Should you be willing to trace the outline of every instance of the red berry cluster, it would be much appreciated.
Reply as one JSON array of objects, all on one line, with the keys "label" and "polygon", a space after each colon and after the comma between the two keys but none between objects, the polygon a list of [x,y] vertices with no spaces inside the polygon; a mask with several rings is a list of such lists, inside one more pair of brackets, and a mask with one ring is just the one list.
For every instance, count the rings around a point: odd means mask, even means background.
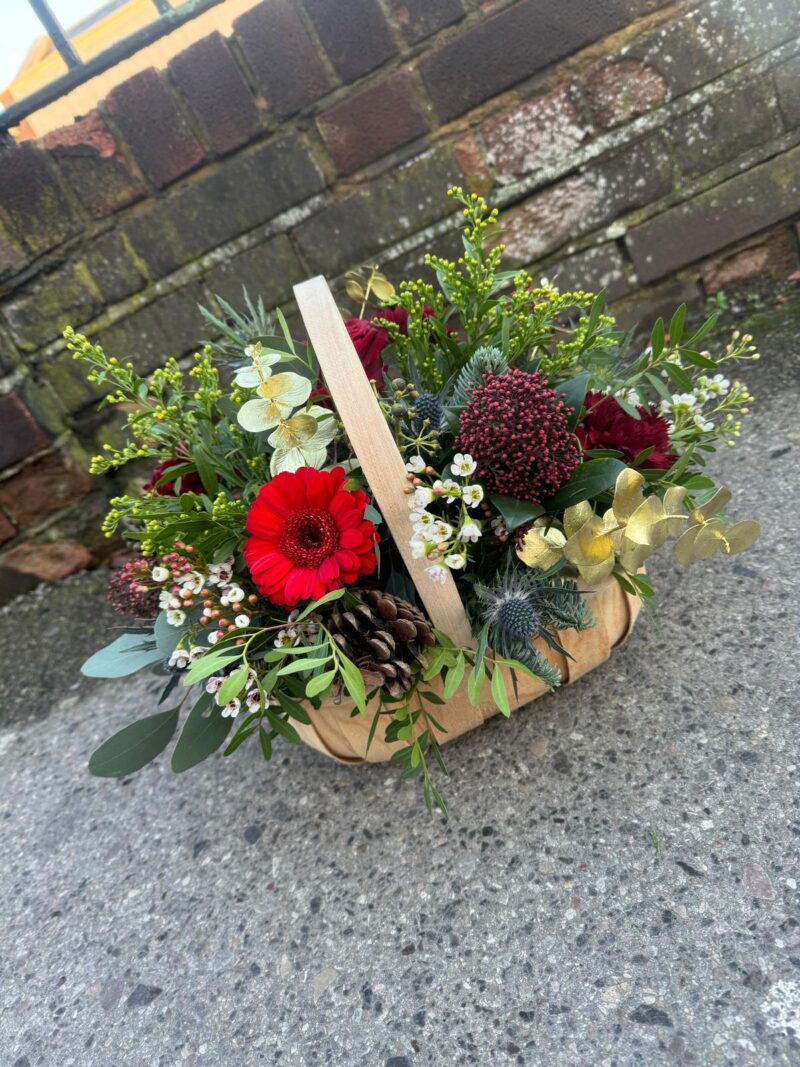
[{"label": "red berry cluster", "polygon": [[580,463],[580,453],[577,440],[566,424],[572,409],[566,407],[556,391],[550,388],[542,372],[530,373],[514,369],[497,376],[491,370],[485,373],[482,384],[472,391],[469,402],[461,417],[457,449],[471,455],[477,464],[476,478],[489,491],[536,503],[543,501],[557,491]]}]

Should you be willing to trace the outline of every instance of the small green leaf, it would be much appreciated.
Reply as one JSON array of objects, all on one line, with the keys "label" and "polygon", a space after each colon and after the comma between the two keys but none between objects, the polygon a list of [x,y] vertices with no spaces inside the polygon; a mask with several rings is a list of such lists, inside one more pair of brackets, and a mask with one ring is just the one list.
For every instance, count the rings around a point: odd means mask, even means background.
[{"label": "small green leaf", "polygon": [[296,624],[305,619],[308,615],[322,606],[338,599],[344,595],[345,589],[341,588],[329,592],[317,600],[311,603],[297,616],[292,625],[296,626]]},{"label": "small green leaf", "polygon": [[665,329],[663,319],[659,317],[656,321],[653,327],[650,341],[653,358],[658,359],[663,351],[665,339]]},{"label": "small green leaf", "polygon": [[207,678],[231,664],[241,659],[241,650],[224,649],[218,652],[211,650],[192,662],[183,677],[183,685],[188,687],[197,682]]},{"label": "small green leaf", "polygon": [[237,697],[246,684],[249,674],[249,668],[245,665],[227,677],[218,691],[216,695],[216,703],[221,707],[225,706],[235,697]]},{"label": "small green leaf", "polygon": [[301,704],[282,691],[278,690],[274,695],[277,700],[280,707],[290,717],[305,724],[309,724],[311,720],[308,714]]},{"label": "small green leaf", "polygon": [[222,715],[220,709],[216,707],[212,695],[204,693],[189,713],[173,752],[171,764],[173,771],[181,773],[200,763],[220,747],[230,731],[234,719]]},{"label": "small green leaf", "polygon": [[297,659],[290,663],[280,668],[278,675],[283,676],[317,668],[327,664],[331,657],[327,655],[322,657],[311,657],[304,659]]},{"label": "small green leaf", "polygon": [[486,671],[485,664],[481,662],[477,671],[474,670],[470,673],[467,684],[467,692],[468,698],[472,706],[477,706],[479,702],[481,693],[486,677]]},{"label": "small green leaf", "polygon": [[366,690],[364,680],[360,670],[354,663],[342,654],[338,659],[346,690],[362,714],[366,714]]},{"label": "small green leaf", "polygon": [[495,666],[493,670],[491,682],[491,692],[496,704],[499,709],[506,717],[510,716],[511,711],[505,684],[500,667]]},{"label": "small green leaf", "polygon": [[267,708],[265,712],[267,718],[271,726],[276,733],[282,736],[291,743],[298,744],[303,743],[295,728],[290,723],[274,712],[272,708]]},{"label": "small green leaf", "polygon": [[679,346],[683,334],[687,308],[686,304],[682,303],[674,313],[670,322],[669,331],[669,340],[671,346]]},{"label": "small green leaf", "polygon": [[676,364],[668,362],[664,364],[664,369],[669,377],[680,390],[687,391],[691,391],[692,387],[692,382],[685,370]]},{"label": "small green leaf", "polygon": [[119,777],[135,772],[159,755],[173,736],[178,723],[179,711],[177,707],[132,723],[110,737],[94,752],[89,761],[90,774],[101,777]]},{"label": "small green leaf", "polygon": [[272,754],[272,747],[270,739],[263,726],[260,722],[259,724],[259,739],[264,759],[268,762],[271,758]]},{"label": "small green leaf", "polygon": [[462,682],[465,672],[465,658],[463,653],[460,653],[454,666],[449,669],[445,678],[443,693],[445,699],[450,699],[455,694]]},{"label": "small green leaf", "polygon": [[310,698],[322,694],[331,685],[335,678],[337,673],[335,669],[331,669],[313,677],[309,680],[306,686],[306,696]]}]

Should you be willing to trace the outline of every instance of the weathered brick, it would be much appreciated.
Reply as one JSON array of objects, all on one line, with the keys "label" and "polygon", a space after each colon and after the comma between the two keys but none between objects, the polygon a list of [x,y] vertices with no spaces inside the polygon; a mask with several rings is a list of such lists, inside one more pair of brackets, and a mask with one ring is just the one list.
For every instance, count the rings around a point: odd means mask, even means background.
[{"label": "weathered brick", "polygon": [[800,33],[800,7],[795,0],[772,0],[768,3],[754,3],[750,0],[728,0],[724,3],[709,0],[671,22],[633,42],[623,50],[626,56],[640,61],[656,69],[668,83],[674,97],[712,80]]},{"label": "weathered brick", "polygon": [[480,146],[474,133],[470,131],[456,142],[453,147],[454,157],[463,177],[464,183],[469,191],[486,196],[492,189],[495,183],[494,177],[489,167],[483,151]]},{"label": "weathered brick", "polygon": [[783,128],[771,85],[748,81],[729,92],[709,98],[699,107],[682,117],[677,125],[668,132],[671,153],[686,176],[693,177],[705,173],[779,134]]},{"label": "weathered brick", "polygon": [[234,23],[235,34],[244,55],[277,118],[282,120],[301,110],[325,94],[331,87],[331,80],[312,40],[297,13],[295,0],[266,0],[239,17]]},{"label": "weathered brick", "polygon": [[58,336],[67,325],[79,325],[87,321],[101,304],[86,268],[80,261],[74,259],[49,274],[41,275],[17,293],[14,298],[3,306],[3,313],[15,340],[22,349],[34,350]]},{"label": "weathered brick", "polygon": [[215,153],[225,154],[243,145],[259,132],[260,122],[257,107],[240,68],[233,58],[222,35],[213,33],[190,46],[171,60],[168,69],[174,83],[193,113],[207,143]]},{"label": "weathered brick", "polygon": [[640,279],[647,282],[664,276],[794,214],[800,201],[800,146],[795,148],[725,182],[681,205],[664,212],[632,229],[626,240]]},{"label": "weathered brick", "polygon": [[303,222],[292,233],[305,261],[314,269],[332,274],[355,265],[364,257],[421,229],[453,211],[445,192],[455,176],[455,165],[449,150],[440,148],[431,151],[394,171],[390,179],[385,177],[339,201],[329,204],[316,214]]},{"label": "weathered brick", "polygon": [[570,82],[543,96],[526,102],[506,113],[484,123],[481,129],[489,163],[493,166],[499,182],[506,183],[551,167],[571,168],[571,159],[576,148],[590,138],[590,131],[580,114],[575,88]]},{"label": "weathered brick", "polygon": [[797,55],[776,69],[774,75],[778,98],[786,126],[790,128],[800,126],[800,55]]},{"label": "weathered brick", "polygon": [[728,289],[750,283],[755,279],[784,279],[798,267],[797,245],[793,236],[788,230],[783,229],[703,263],[700,270],[706,292],[713,295],[723,289]]},{"label": "weathered brick", "polygon": [[[91,340],[102,345],[108,355],[132,361],[139,373],[147,373],[164,363],[169,356],[182,356],[197,348],[206,330],[197,305],[208,302],[200,285],[195,283],[161,298],[97,333],[91,334]],[[86,366],[74,361],[70,353],[65,351],[49,358],[43,370],[47,384],[57,394],[60,406],[71,415],[97,402],[108,389],[86,380]]]},{"label": "weathered brick", "polygon": [[397,48],[377,0],[347,0],[346,4],[332,4],[327,0],[303,0],[304,5],[313,22],[320,39],[339,76],[346,84],[381,66],[396,53]]},{"label": "weathered brick", "polygon": [[268,308],[274,308],[291,297],[291,288],[293,284],[302,280],[306,273],[286,235],[279,235],[272,239],[248,250],[216,267],[206,276],[205,283],[208,291],[223,298],[235,307],[243,306],[243,286],[253,299],[261,297]]},{"label": "weathered brick", "polygon": [[43,140],[60,173],[85,208],[96,218],[103,218],[141,198],[145,191],[141,181],[133,173],[107,124],[97,110],[93,110],[70,125],[48,133]]},{"label": "weathered brick", "polygon": [[348,174],[400,146],[426,133],[428,129],[426,117],[414,96],[409,77],[404,73],[397,73],[348,96],[318,117],[317,125],[340,174]]},{"label": "weathered brick", "polygon": [[623,258],[619,249],[613,242],[607,242],[602,245],[593,247],[564,259],[543,269],[543,273],[563,291],[571,291],[582,290],[596,293],[605,288],[609,302],[623,296],[629,288],[625,273]]},{"label": "weathered brick", "polygon": [[691,279],[673,279],[665,284],[636,292],[623,300],[614,304],[611,310],[616,317],[619,328],[626,331],[632,330],[639,336],[649,336],[655,320],[660,317],[668,322],[681,303],[686,303],[690,309],[700,310],[703,306],[703,297],[698,283]]},{"label": "weathered brick", "polygon": [[30,256],[23,247],[21,241],[17,241],[0,219],[0,279],[12,275],[22,269],[30,261]]},{"label": "weathered brick", "polygon": [[0,483],[0,504],[4,510],[18,526],[28,526],[49,516],[79,501],[93,489],[92,478],[85,469],[63,453],[51,453],[22,467],[18,472]]},{"label": "weathered brick", "polygon": [[475,24],[423,58],[420,69],[440,118],[445,121],[450,120],[606,34],[623,26],[628,17],[621,0],[562,0],[556,5],[550,0],[523,0]]},{"label": "weathered brick", "polygon": [[104,304],[115,303],[140,290],[144,284],[144,279],[134,263],[120,235],[113,231],[96,238],[83,252],[83,260]]},{"label": "weathered brick", "polygon": [[83,227],[50,165],[47,155],[42,149],[29,142],[24,143],[4,152],[2,158],[2,182],[0,186],[0,208],[5,209],[12,233],[20,241],[36,256],[81,232]]},{"label": "weathered brick", "polygon": [[658,133],[608,154],[586,166],[577,173],[535,195],[518,207],[505,214],[503,238],[508,258],[520,265],[526,265],[575,238],[615,219],[625,212],[650,203],[669,189],[663,143]]},{"label": "weathered brick", "polygon": [[669,87],[664,77],[653,67],[632,59],[621,58],[609,63],[598,64],[583,75],[581,81],[593,121],[599,129],[606,130],[629,121],[666,101],[669,96]]},{"label": "weathered brick", "polygon": [[135,160],[149,181],[158,188],[163,188],[201,163],[204,157],[203,151],[157,71],[153,67],[140,72],[111,90],[106,100],[106,108],[121,132]]},{"label": "weathered brick", "polygon": [[67,542],[41,542],[37,543],[25,541],[15,546],[0,557],[0,570],[6,568],[30,576],[39,581],[48,582],[58,581],[69,575],[93,566],[93,558],[89,550],[80,544]]},{"label": "weathered brick", "polygon": [[436,4],[428,0],[389,0],[390,9],[406,40],[413,45],[441,29],[458,21],[465,15],[461,0],[436,0]]},{"label": "weathered brick", "polygon": [[6,468],[46,446],[52,440],[40,427],[16,391],[0,397],[0,425],[2,429],[0,436],[0,469]]},{"label": "weathered brick", "polygon": [[0,543],[6,542],[16,535],[16,528],[4,514],[0,513]]},{"label": "weathered brick", "polygon": [[239,154],[227,161],[198,175],[195,179],[127,221],[122,228],[135,250],[155,276],[162,276],[202,254],[267,221],[288,208],[321,190],[323,180],[306,147],[294,135],[284,135]]}]

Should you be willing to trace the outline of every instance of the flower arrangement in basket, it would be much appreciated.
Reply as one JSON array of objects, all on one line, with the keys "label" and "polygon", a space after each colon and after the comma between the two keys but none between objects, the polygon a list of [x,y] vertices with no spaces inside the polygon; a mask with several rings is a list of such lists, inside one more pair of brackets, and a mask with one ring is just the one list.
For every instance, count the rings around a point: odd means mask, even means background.
[{"label": "flower arrangement in basket", "polygon": [[183,772],[223,746],[226,757],[251,737],[269,761],[275,740],[305,741],[341,761],[392,759],[405,777],[420,776],[427,807],[446,808],[431,771],[445,768],[440,745],[498,712],[505,713],[598,665],[629,632],[641,603],[655,598],[643,565],[668,540],[682,564],[741,551],[755,543],[759,525],[723,516],[731,494],[705,473],[706,457],[721,443],[732,444],[751,398],[743,385],[726,377],[729,368],[757,357],[749,336],[738,335],[717,355],[700,349],[714,319],[690,333],[682,305],[668,326],[658,319],[647,346],[636,348],[604,310],[604,295],[562,291],[521,271],[500,271],[502,246],[490,240],[498,212],[456,187],[448,193],[464,208],[463,255],[456,263],[429,255],[438,285],[404,281],[396,291],[376,268],[348,274],[347,293],[361,311],[345,322],[321,277],[295,287],[303,327],[292,332],[280,311],[273,320],[258,303],[244,316],[222,302],[225,320],[204,313],[224,339],[197,353],[187,376],[174,359],[145,379],[69,329],[65,338],[75,357],[89,365],[89,379],[111,388],[103,403],[124,405],[132,442],[93,460],[96,474],[147,459],[154,470],[139,494],[114,498],[105,533],[123,532],[139,553],[112,577],[108,599],[130,620],[111,644],[90,658],[82,670],[91,677],[120,677],[148,667],[163,680],[158,712],[123,729],[100,746],[88,764],[97,776],[128,775],[158,755],[177,734],[171,766]]}]

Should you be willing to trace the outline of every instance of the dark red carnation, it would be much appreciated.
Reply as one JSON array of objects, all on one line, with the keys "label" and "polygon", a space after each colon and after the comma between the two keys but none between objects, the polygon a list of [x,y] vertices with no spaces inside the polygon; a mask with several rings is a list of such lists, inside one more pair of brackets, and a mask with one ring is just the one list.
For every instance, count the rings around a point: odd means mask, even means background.
[{"label": "dark red carnation", "polygon": [[669,469],[677,458],[670,451],[668,423],[652,404],[647,408],[638,405],[636,409],[641,416],[638,420],[624,410],[614,397],[596,392],[588,392],[585,398],[586,414],[576,429],[576,433],[584,449],[613,449],[621,452],[625,461],[630,463],[645,449],[653,446],[653,451],[641,465],[646,468]]},{"label": "dark red carnation", "polygon": [[260,592],[276,605],[293,606],[301,600],[318,599],[327,592],[355,582],[360,576],[372,573],[377,565],[375,547],[378,537],[373,523],[363,517],[369,499],[363,491],[344,489],[345,471],[340,466],[326,472],[303,466],[295,472],[282,472],[262,488],[248,513],[246,524],[250,536],[244,550],[245,561]]},{"label": "dark red carnation", "polygon": [[549,387],[542,372],[530,373],[514,369],[497,376],[490,370],[484,375],[483,384],[473,389],[466,409],[462,412],[456,446],[460,451],[470,454],[477,464],[476,479],[490,492],[508,495],[520,500],[538,503],[553,495],[579,465],[580,453],[574,434],[569,431],[568,419],[571,412],[557,392]]},{"label": "dark red carnation", "polygon": [[[388,329],[381,324],[381,320],[396,325],[402,335],[407,335],[409,312],[400,305],[394,307],[382,308],[369,319],[352,318],[345,321],[345,326],[368,377],[376,382],[379,392],[383,392],[383,380],[387,368],[382,358],[383,349],[390,343],[391,339]],[[425,306],[423,313],[424,319],[434,314],[432,307]]]},{"label": "dark red carnation", "polygon": [[[145,491],[154,491],[159,495],[177,495],[175,490],[176,480],[165,482],[161,485],[156,485],[160,480],[171,468],[184,465],[188,458],[188,448],[184,445],[179,445],[176,449],[176,454],[174,458],[167,458],[157,464],[148,480],[143,487]],[[196,472],[188,472],[181,475],[181,493],[187,492],[200,493],[204,491],[201,479]]]}]

